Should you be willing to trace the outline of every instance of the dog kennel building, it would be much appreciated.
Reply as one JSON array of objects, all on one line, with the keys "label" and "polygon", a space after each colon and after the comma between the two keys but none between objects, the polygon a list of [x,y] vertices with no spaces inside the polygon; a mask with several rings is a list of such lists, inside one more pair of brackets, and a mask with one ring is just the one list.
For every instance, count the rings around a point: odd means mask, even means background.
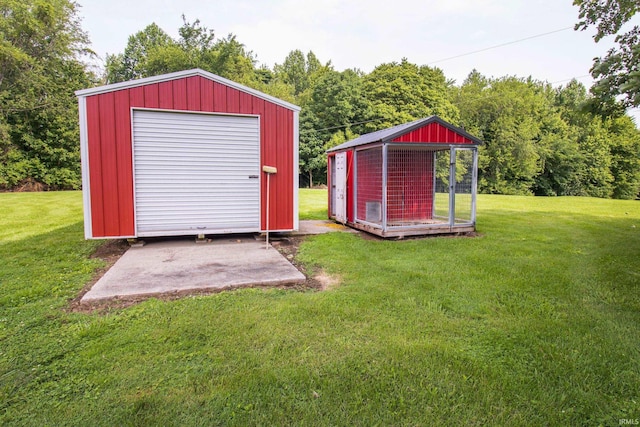
[{"label": "dog kennel building", "polygon": [[363,135],[328,150],[329,217],[337,221],[382,237],[398,237],[433,234],[461,233],[475,231],[476,211],[478,147],[482,142],[460,128],[456,127],[436,116],[433,116]]}]

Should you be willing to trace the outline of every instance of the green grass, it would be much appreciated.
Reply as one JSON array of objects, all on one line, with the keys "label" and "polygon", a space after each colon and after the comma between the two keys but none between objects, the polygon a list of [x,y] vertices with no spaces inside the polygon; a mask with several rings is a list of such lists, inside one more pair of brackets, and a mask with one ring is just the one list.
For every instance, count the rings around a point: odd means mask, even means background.
[{"label": "green grass", "polygon": [[[478,238],[433,238],[399,241],[366,240],[350,234],[336,233],[309,238],[297,255],[308,267],[341,277],[341,285],[330,291],[243,290],[171,301],[152,300],[105,314],[69,313],[64,309],[100,263],[86,258],[97,243],[83,241],[79,193],[0,194],[0,209],[4,214],[0,228],[0,425],[387,425],[619,425],[619,419],[640,419],[640,202],[582,198],[543,198],[481,195],[478,204]],[[326,191],[312,190],[301,192],[302,218],[324,218]]]},{"label": "green grass", "polygon": [[328,199],[326,190],[308,189],[299,189],[299,220],[327,220],[327,207]]}]

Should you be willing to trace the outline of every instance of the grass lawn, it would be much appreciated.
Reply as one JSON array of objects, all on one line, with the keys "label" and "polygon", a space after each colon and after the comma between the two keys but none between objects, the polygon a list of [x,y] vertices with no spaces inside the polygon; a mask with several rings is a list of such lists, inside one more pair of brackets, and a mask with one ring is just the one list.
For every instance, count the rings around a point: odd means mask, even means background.
[{"label": "grass lawn", "polygon": [[[432,238],[401,241],[367,240],[352,234],[335,233],[308,238],[301,246],[297,256],[307,267],[339,277],[342,283],[331,291],[244,290],[166,301],[152,299],[135,306],[100,314],[72,313],[66,307],[102,262],[87,258],[99,243],[83,241],[80,193],[0,194],[0,425],[399,425],[620,425],[620,420],[640,420],[640,202],[576,198],[543,198],[481,195],[478,202],[478,238]],[[301,191],[301,218],[324,218],[326,190]]]},{"label": "grass lawn", "polygon": [[327,220],[327,212],[328,196],[326,190],[318,190],[305,188],[299,189],[299,220]]}]

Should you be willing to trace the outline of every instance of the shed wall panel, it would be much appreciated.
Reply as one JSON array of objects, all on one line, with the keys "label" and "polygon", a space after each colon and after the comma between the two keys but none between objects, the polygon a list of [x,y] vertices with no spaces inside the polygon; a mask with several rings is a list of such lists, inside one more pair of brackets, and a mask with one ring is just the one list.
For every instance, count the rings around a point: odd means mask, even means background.
[{"label": "shed wall panel", "polygon": [[180,110],[188,110],[188,104],[187,99],[188,95],[187,88],[186,79],[172,80],[173,100],[173,109]]},{"label": "shed wall panel", "polygon": [[206,79],[201,79],[201,92],[200,90],[201,98],[201,107],[202,111],[214,111],[214,82]]},{"label": "shed wall panel", "polygon": [[132,88],[127,91],[129,91],[130,105],[132,107],[143,107],[145,104],[145,91],[143,87],[135,87],[137,88]]},{"label": "shed wall panel", "polygon": [[293,228],[292,217],[288,218],[277,214],[278,205],[285,212],[289,212],[293,210],[292,201],[290,194],[291,177],[293,172],[291,159],[293,159],[292,145],[286,142],[291,141],[293,137],[292,132],[292,122],[289,121],[290,117],[287,110],[278,106],[276,109],[276,132],[275,163],[278,170],[278,178],[276,186],[275,202],[271,212],[272,218],[276,218],[275,229],[288,229]]},{"label": "shed wall panel", "polygon": [[126,235],[130,236],[134,234],[134,212],[133,189],[132,159],[131,120],[131,115],[129,111],[129,107],[131,103],[130,94],[130,90],[115,91],[115,130],[117,185],[118,214],[119,222],[118,235]]},{"label": "shed wall panel", "polygon": [[[261,152],[262,164],[265,165],[277,167],[275,163],[276,135],[276,119],[275,105],[265,103],[265,108],[263,117],[264,125],[263,142],[265,149]],[[275,174],[270,179],[270,196],[276,192],[278,180],[280,174]],[[266,203],[262,212],[261,223],[263,229],[266,229]],[[261,173],[263,177],[261,181],[261,193],[266,195],[266,180],[263,173]],[[275,229],[274,224],[278,221],[270,212],[271,229]],[[272,197],[270,200],[270,207],[274,207],[274,203],[271,203]]]},{"label": "shed wall panel", "polygon": [[[348,222],[354,222],[354,208],[355,204],[354,191],[354,171],[353,158],[354,154],[353,150],[348,150],[346,153],[346,187],[345,191],[346,205],[346,218]],[[328,157],[327,168],[327,185],[330,191],[328,191],[328,206],[332,206],[332,194],[331,189],[333,188],[331,164],[335,162],[335,153],[330,153]],[[328,217],[332,217],[331,208],[328,211]]]},{"label": "shed wall panel", "polygon": [[[328,205],[327,216],[328,218],[332,218],[335,212],[333,202],[333,196],[334,198],[333,189],[334,184],[333,179],[333,174],[332,170],[336,167],[332,165],[334,165],[335,159],[335,153],[329,153],[327,157],[327,167],[326,171],[327,181],[327,189],[328,187],[327,196],[327,207]],[[348,191],[345,197],[349,200]]]},{"label": "shed wall panel", "polygon": [[436,122],[434,122],[414,130],[394,139],[393,142],[416,143],[430,143],[453,144],[474,144],[474,142],[460,134]]},{"label": "shed wall panel", "polygon": [[198,76],[194,76],[186,79],[187,101],[187,110],[192,111],[201,111],[201,100],[202,96],[201,89],[201,80]]},{"label": "shed wall panel", "polygon": [[173,90],[173,86],[171,81],[164,82],[158,83],[158,108],[165,109],[174,109]]},{"label": "shed wall panel", "polygon": [[143,87],[144,91],[144,105],[135,105],[138,106],[143,106],[147,108],[159,108],[160,105],[159,100],[159,84],[151,84]]},{"label": "shed wall panel", "polygon": [[93,235],[102,237],[106,235],[104,227],[104,208],[102,174],[100,123],[100,118],[99,97],[90,97],[86,100],[87,116],[87,120],[91,125],[87,127],[87,142],[88,156],[90,165],[89,169],[90,195],[91,208],[92,212],[91,218]]},{"label": "shed wall panel", "polygon": [[99,99],[100,119],[100,143],[102,170],[102,174],[104,210],[104,230],[106,236],[116,236],[120,235],[119,224],[119,214],[118,177],[116,142],[115,99],[114,92],[105,94]]},{"label": "shed wall panel", "polygon": [[227,96],[226,103],[226,111],[230,113],[240,113],[240,108],[239,106],[240,102],[239,91],[233,88],[227,88],[226,92]]},{"label": "shed wall panel", "polygon": [[239,113],[244,114],[252,114],[252,97],[251,95],[246,93],[240,92],[239,95]]},{"label": "shed wall panel", "polygon": [[214,104],[213,111],[228,111],[227,107],[227,87],[217,82],[213,82],[214,88]]}]

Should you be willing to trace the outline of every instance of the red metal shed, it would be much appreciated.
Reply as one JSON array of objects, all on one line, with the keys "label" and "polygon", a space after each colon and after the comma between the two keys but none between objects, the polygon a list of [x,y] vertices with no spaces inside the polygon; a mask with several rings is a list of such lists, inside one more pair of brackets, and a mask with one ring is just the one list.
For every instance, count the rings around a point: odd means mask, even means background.
[{"label": "red metal shed", "polygon": [[416,235],[467,232],[475,230],[477,176],[477,148],[481,141],[438,117],[432,116],[364,135],[328,150],[329,217],[356,228],[385,237],[398,237]]},{"label": "red metal shed", "polygon": [[[213,234],[267,231],[289,231],[298,229],[298,127],[299,107],[202,70],[195,69],[78,91],[85,226],[85,238],[132,238],[154,236]],[[262,172],[263,165],[275,167],[278,172],[270,176],[270,200],[267,204],[266,174]]]}]

